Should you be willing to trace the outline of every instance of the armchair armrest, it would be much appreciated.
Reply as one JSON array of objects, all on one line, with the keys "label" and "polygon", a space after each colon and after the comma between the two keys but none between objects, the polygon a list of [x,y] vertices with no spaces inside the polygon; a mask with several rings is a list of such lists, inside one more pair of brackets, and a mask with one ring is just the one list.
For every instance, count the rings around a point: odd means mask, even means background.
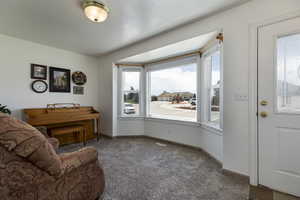
[{"label": "armchair armrest", "polygon": [[55,138],[47,138],[48,142],[53,146],[54,150],[57,150],[59,147],[59,140]]},{"label": "armchair armrest", "polygon": [[48,134],[47,133],[47,127],[41,126],[37,127],[34,127],[47,138],[49,138]]},{"label": "armchair armrest", "polygon": [[55,138],[51,137],[50,138],[47,132],[47,127],[41,126],[37,127],[35,127],[38,131],[44,135],[48,141],[53,147],[56,151],[59,147],[59,140]]},{"label": "armchair armrest", "polygon": [[64,173],[68,173],[75,169],[79,168],[81,166],[88,164],[92,162],[97,161],[98,157],[98,153],[96,149],[92,147],[86,147],[77,151],[69,153],[64,153],[59,155],[62,162],[63,170]]}]

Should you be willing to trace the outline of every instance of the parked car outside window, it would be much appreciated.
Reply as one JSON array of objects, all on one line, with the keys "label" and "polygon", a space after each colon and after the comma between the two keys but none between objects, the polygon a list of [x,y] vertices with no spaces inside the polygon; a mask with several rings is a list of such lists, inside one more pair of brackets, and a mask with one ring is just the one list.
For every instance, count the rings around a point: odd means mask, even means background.
[{"label": "parked car outside window", "polygon": [[127,114],[135,114],[136,112],[134,107],[133,104],[127,103],[125,103],[124,106],[124,113]]},{"label": "parked car outside window", "polygon": [[196,100],[197,102],[196,98],[194,98],[190,99],[190,102],[189,102],[192,106],[196,106]]}]

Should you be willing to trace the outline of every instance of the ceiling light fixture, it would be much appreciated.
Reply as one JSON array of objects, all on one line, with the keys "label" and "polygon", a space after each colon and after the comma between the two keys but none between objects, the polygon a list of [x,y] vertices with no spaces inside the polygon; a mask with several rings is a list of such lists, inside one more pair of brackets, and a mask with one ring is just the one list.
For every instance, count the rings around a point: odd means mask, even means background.
[{"label": "ceiling light fixture", "polygon": [[84,0],[82,7],[83,5],[84,12],[87,18],[94,22],[102,22],[106,20],[108,16],[109,12],[109,8],[107,7],[102,3],[95,1],[86,0],[85,2]]}]

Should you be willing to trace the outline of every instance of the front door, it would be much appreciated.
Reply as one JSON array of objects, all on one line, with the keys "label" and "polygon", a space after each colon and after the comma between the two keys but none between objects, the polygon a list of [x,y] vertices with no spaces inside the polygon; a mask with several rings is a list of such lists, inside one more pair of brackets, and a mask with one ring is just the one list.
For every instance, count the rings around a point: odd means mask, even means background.
[{"label": "front door", "polygon": [[259,184],[278,191],[294,195],[300,197],[300,17],[287,20],[265,26],[259,28],[258,33],[258,110],[259,166]]}]

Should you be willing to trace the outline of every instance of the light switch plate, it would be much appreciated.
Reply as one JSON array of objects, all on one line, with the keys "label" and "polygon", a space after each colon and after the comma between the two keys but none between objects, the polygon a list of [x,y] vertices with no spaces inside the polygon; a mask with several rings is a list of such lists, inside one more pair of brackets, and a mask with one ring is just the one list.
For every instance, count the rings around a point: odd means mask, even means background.
[{"label": "light switch plate", "polygon": [[244,94],[235,94],[234,96],[234,100],[237,101],[248,101],[248,95]]}]

